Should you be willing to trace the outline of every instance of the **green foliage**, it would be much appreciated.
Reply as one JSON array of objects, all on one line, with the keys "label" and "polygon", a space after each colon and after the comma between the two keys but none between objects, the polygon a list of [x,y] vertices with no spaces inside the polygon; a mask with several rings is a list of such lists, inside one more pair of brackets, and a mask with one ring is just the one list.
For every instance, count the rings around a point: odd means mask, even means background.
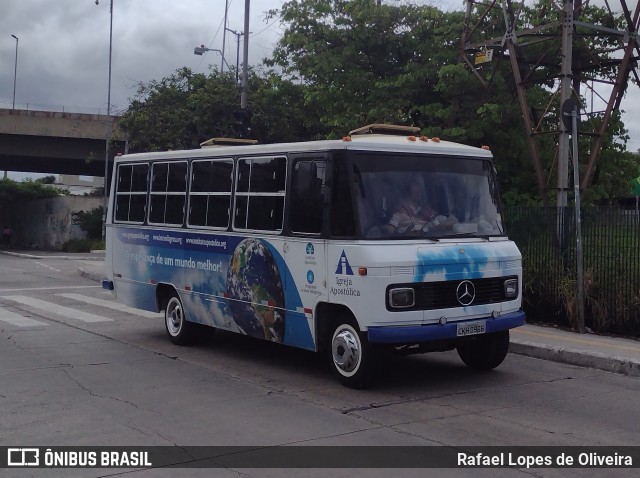
[{"label": "green foliage", "polygon": [[[460,13],[446,14],[433,7],[403,3],[378,5],[370,0],[295,0],[284,3],[280,11],[270,14],[279,14],[286,28],[268,64],[279,66],[288,76],[301,80],[305,86],[305,106],[320,113],[320,121],[330,129],[329,136],[340,136],[351,129],[373,122],[404,123],[417,123],[421,126],[433,125],[420,111],[421,107],[439,102],[439,96],[435,90],[440,66],[456,62],[458,44],[449,40],[458,37],[462,27]],[[449,35],[446,41],[442,42],[444,35]],[[415,122],[419,115],[424,119]]]},{"label": "green foliage", "polygon": [[28,179],[22,182],[18,182],[10,179],[0,179],[0,207],[10,207],[11,205],[34,199],[39,199],[59,196],[66,194],[59,190],[40,181]]},{"label": "green foliage", "polygon": [[[267,14],[267,21],[279,16],[284,29],[271,58],[264,61],[271,70],[249,70],[249,108],[253,114],[251,136],[263,143],[342,137],[351,129],[375,122],[418,125],[424,134],[476,146],[489,145],[494,156],[505,204],[534,205],[541,201],[510,63],[503,58],[494,73],[490,67],[479,71],[486,79],[493,78],[488,90],[460,59],[460,36],[464,27],[463,11],[444,12],[423,2],[356,0],[289,0]],[[236,136],[234,112],[239,109],[239,90],[234,69],[221,74],[215,67],[207,75],[184,68],[165,78],[141,84],[121,123],[129,135],[131,152],[197,148],[201,142],[212,137]],[[585,204],[600,204],[628,194],[628,179],[640,175],[639,160],[624,151],[628,136],[618,113],[610,121],[593,183],[584,200]],[[536,125],[546,132],[558,129],[558,106],[553,94],[561,54],[556,43],[540,42],[526,48],[529,60],[544,57],[545,61],[531,74],[527,96]],[[549,199],[555,199],[557,159],[557,137],[550,135],[536,136]],[[561,18],[554,0],[539,0],[533,4],[519,5],[519,28],[533,27]],[[504,14],[496,8],[482,22],[473,23],[477,35],[492,38],[504,35]],[[589,57],[594,49],[605,51],[611,46],[606,39],[585,35],[576,40],[573,57]],[[581,10],[581,19],[620,28],[620,17],[610,16],[606,10],[589,4]],[[586,164],[591,138],[582,137],[580,164]],[[594,130],[601,118],[584,118],[580,130]],[[603,79],[613,79],[614,69],[604,70]],[[476,14],[487,8],[482,4],[474,4]]]},{"label": "green foliage", "polygon": [[[640,292],[636,278],[640,275],[640,234],[637,218],[612,208],[584,208],[582,217],[583,235],[585,311],[586,325],[595,331],[640,336]],[[578,316],[577,281],[575,239],[572,228],[567,229],[568,241],[562,252],[558,247],[556,233],[557,215],[556,208],[514,208],[506,207],[505,220],[508,234],[517,244],[522,254],[523,268],[523,305],[529,319],[554,323],[573,328],[577,328]]]},{"label": "green foliage", "polygon": [[53,175],[49,175],[44,177],[36,179],[35,182],[43,184],[48,184],[50,185],[55,183],[56,179],[57,178]]},{"label": "green foliage", "polygon": [[93,250],[105,250],[105,245],[103,241],[94,239],[86,239],[73,239],[66,242],[62,245],[62,249],[64,252],[75,253],[87,253]]},{"label": "green foliage", "polygon": [[104,209],[103,207],[98,207],[86,212],[82,210],[81,211],[72,213],[72,220],[74,225],[79,225],[81,229],[87,233],[87,239],[100,239],[102,236],[102,229]]},{"label": "green foliage", "polygon": [[[233,71],[221,73],[215,68],[207,75],[194,73],[186,67],[166,78],[139,85],[137,96],[124,114],[120,124],[130,137],[130,148],[132,152],[198,148],[200,143],[212,137],[236,137],[234,112],[239,110],[239,91]],[[249,80],[249,108],[253,113],[251,137],[263,143],[312,139],[317,133],[317,121],[304,106],[302,85],[297,85],[271,72],[256,72],[251,70]]]}]

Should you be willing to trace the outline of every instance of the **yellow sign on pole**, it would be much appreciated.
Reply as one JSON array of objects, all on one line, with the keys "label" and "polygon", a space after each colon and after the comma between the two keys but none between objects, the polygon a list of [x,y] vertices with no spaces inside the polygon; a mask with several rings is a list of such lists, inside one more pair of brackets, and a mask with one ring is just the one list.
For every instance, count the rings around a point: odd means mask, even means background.
[{"label": "yellow sign on pole", "polygon": [[479,52],[474,55],[474,65],[479,65],[485,63],[491,62],[492,60],[493,54],[493,50],[487,49],[484,50]]}]

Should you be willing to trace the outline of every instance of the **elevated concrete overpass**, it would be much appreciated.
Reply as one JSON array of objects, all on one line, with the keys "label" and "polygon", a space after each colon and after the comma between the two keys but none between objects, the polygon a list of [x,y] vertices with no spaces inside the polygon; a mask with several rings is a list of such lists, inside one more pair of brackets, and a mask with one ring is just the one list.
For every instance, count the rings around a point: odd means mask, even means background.
[{"label": "elevated concrete overpass", "polygon": [[112,146],[110,150],[110,166],[115,155],[119,152],[124,153],[126,142],[126,135],[118,126],[118,116],[97,115],[73,113],[8,109],[0,109],[0,170],[41,173],[62,174],[72,174],[104,177],[105,139],[113,127]]}]

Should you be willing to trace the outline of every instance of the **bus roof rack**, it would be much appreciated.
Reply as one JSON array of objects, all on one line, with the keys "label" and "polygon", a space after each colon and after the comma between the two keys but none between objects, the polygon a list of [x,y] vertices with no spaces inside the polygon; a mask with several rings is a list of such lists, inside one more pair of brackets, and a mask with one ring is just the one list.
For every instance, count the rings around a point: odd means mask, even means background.
[{"label": "bus roof rack", "polygon": [[257,140],[253,139],[227,138],[223,137],[221,138],[211,138],[199,144],[202,147],[231,146],[252,145],[259,143]]},{"label": "bus roof rack", "polygon": [[348,135],[376,134],[399,135],[416,135],[420,133],[420,128],[418,127],[405,126],[401,125],[386,124],[374,123],[375,124],[370,124],[360,128],[350,131]]}]

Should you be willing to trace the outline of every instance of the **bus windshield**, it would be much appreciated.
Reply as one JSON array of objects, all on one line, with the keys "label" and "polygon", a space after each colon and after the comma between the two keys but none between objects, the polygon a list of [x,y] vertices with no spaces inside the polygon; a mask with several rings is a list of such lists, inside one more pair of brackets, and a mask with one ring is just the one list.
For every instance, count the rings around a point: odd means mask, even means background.
[{"label": "bus windshield", "polygon": [[497,186],[491,161],[475,158],[447,157],[431,157],[395,154],[362,153],[353,153],[352,159],[354,192],[357,222],[361,236],[371,239],[417,237],[435,239],[454,237],[480,237],[499,236],[504,234],[499,207]]}]

